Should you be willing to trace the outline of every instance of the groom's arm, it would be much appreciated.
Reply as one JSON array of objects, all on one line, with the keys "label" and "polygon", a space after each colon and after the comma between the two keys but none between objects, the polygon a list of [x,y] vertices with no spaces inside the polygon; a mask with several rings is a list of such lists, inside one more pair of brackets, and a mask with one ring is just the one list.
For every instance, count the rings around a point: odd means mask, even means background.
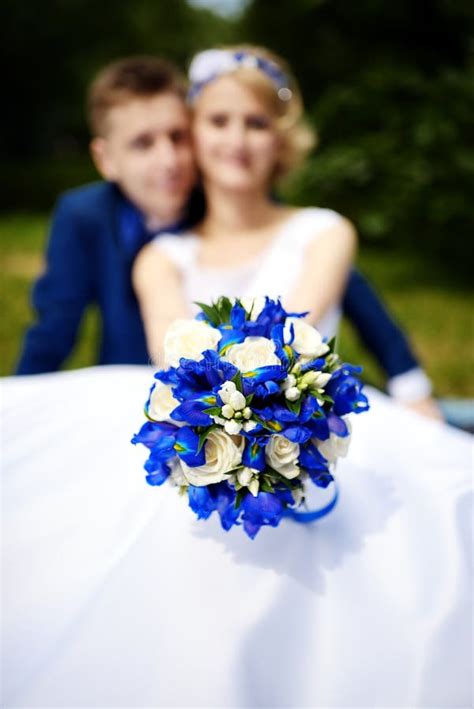
[{"label": "groom's arm", "polygon": [[372,353],[387,376],[387,390],[389,394],[402,401],[409,403],[423,400],[431,396],[431,383],[413,352],[407,339],[401,329],[395,322],[380,299],[363,276],[357,270],[351,270],[343,300],[343,313],[352,323],[366,347]]},{"label": "groom's arm", "polygon": [[16,374],[34,374],[58,370],[74,346],[79,325],[85,309],[92,298],[92,290],[90,273],[91,265],[87,247],[87,240],[81,220],[81,215],[75,210],[73,201],[67,194],[59,201],[53,217],[46,257],[46,265],[44,273],[36,282],[32,293],[32,303],[37,315],[37,322],[30,327],[25,336]]}]

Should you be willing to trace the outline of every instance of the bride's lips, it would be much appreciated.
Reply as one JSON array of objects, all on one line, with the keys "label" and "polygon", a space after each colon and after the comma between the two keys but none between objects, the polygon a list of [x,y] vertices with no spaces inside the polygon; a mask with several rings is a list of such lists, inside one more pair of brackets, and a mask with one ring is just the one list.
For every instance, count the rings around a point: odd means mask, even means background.
[{"label": "bride's lips", "polygon": [[221,162],[225,165],[227,165],[242,168],[250,168],[250,160],[245,157],[235,156],[237,157],[226,157],[221,159]]}]

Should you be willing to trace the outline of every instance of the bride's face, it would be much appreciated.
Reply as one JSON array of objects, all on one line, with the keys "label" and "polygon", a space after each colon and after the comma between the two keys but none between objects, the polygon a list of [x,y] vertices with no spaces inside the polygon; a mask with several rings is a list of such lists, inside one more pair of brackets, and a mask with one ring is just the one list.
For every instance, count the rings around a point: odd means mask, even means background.
[{"label": "bride's face", "polygon": [[274,125],[274,118],[256,94],[232,76],[225,76],[211,82],[202,92],[196,101],[193,125],[193,133],[197,163],[205,180],[210,184],[218,185],[224,188],[242,192],[267,189],[278,157],[278,137]]}]

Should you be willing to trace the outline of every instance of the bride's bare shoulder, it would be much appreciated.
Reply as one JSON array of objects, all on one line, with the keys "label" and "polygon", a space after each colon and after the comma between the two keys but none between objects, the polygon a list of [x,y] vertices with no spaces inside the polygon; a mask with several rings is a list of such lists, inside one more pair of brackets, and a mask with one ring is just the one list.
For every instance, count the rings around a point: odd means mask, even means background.
[{"label": "bride's bare shoulder", "polygon": [[137,255],[134,261],[132,269],[132,283],[137,294],[144,291],[151,287],[156,289],[157,283],[163,284],[163,281],[176,280],[178,276],[178,272],[175,264],[169,253],[157,241],[151,241],[142,248]]}]

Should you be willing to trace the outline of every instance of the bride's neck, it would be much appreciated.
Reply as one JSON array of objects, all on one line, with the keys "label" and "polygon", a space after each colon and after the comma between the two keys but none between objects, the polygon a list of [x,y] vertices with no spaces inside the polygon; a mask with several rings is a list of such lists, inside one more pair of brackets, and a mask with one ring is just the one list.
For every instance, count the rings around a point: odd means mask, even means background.
[{"label": "bride's neck", "polygon": [[274,217],[278,206],[273,203],[266,192],[257,193],[243,192],[237,193],[210,186],[205,187],[207,208],[205,216],[201,224],[201,229],[204,234],[214,237],[223,238],[230,233],[250,231],[265,227]]}]

